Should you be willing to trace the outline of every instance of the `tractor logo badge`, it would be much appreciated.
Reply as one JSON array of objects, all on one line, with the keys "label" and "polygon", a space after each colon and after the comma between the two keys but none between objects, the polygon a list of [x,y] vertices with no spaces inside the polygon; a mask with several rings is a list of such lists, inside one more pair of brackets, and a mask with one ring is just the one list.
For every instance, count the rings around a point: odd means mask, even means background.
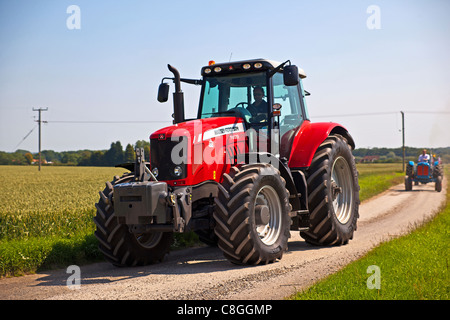
[{"label": "tractor logo badge", "polygon": [[166,137],[164,133],[158,135],[158,140],[166,140]]}]

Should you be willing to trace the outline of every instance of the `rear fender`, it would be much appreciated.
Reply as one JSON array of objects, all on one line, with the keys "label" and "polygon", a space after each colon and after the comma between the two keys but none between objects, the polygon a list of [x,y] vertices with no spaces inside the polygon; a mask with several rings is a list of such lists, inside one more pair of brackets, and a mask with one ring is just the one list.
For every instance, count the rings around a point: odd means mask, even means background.
[{"label": "rear fender", "polygon": [[339,124],[330,122],[322,123],[312,123],[309,121],[304,121],[294,138],[289,160],[288,164],[289,168],[302,168],[309,167],[313,157],[317,149],[324,140],[331,134],[339,134],[346,138],[352,149],[355,148],[354,140],[345,128]]}]

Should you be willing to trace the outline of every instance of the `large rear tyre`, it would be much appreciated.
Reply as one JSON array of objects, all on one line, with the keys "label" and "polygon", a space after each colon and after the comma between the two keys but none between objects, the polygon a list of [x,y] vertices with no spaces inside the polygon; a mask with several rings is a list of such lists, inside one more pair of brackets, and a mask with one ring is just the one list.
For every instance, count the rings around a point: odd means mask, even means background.
[{"label": "large rear tyre", "polygon": [[413,187],[412,178],[409,176],[405,176],[405,191],[411,191]]},{"label": "large rear tyre", "polygon": [[106,260],[117,266],[133,266],[150,264],[161,261],[168,252],[173,241],[173,232],[160,232],[141,234],[130,233],[127,225],[119,224],[114,214],[113,199],[113,188],[116,184],[129,182],[133,180],[134,174],[126,174],[120,178],[116,176],[111,183],[107,182],[106,187],[100,194],[99,202],[96,204],[97,212],[94,221],[97,227],[95,234],[99,242],[99,249],[104,255]]},{"label": "large rear tyre", "polygon": [[310,220],[310,227],[308,231],[302,231],[300,234],[307,242],[316,245],[338,245],[347,244],[353,237],[359,215],[359,192],[358,175],[351,149],[345,138],[339,135],[330,135],[318,148],[306,173],[308,188],[308,193],[309,209],[311,213]]},{"label": "large rear tyre", "polygon": [[216,206],[214,217],[216,222],[215,233],[219,239],[218,246],[223,252],[225,257],[233,263],[253,265],[270,263],[282,258],[283,253],[286,249],[289,236],[290,222],[289,211],[290,213],[289,193],[285,186],[285,180],[280,176],[280,172],[271,165],[260,163],[232,167],[229,174],[224,174],[224,181],[219,187],[218,196],[215,200]]}]

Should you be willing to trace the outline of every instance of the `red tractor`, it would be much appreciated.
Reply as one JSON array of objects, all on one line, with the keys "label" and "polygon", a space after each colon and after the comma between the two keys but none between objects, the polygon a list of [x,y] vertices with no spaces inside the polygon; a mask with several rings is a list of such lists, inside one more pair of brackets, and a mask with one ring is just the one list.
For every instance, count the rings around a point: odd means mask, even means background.
[{"label": "red tractor", "polygon": [[[169,85],[163,81],[171,80],[175,83],[173,125],[154,132],[150,137],[150,161],[146,163],[142,149],[136,149],[136,162],[119,165],[132,172],[106,183],[106,188],[100,194],[95,221],[99,247],[108,261],[118,266],[144,265],[162,260],[172,244],[173,233],[195,231],[203,242],[220,248],[227,259],[236,264],[267,264],[281,258],[287,247],[291,230],[300,231],[301,236],[310,244],[323,246],[347,244],[353,236],[359,215],[359,193],[358,176],[351,150],[355,147],[354,140],[344,127],[336,123],[311,123],[307,111],[305,97],[308,93],[303,88],[302,81],[307,75],[288,61],[281,63],[264,59],[251,60],[207,65],[201,69],[201,80],[183,79],[174,67],[167,65],[175,77],[163,79],[158,92],[158,102],[168,101]],[[202,86],[197,119],[185,119],[181,82]]]}]

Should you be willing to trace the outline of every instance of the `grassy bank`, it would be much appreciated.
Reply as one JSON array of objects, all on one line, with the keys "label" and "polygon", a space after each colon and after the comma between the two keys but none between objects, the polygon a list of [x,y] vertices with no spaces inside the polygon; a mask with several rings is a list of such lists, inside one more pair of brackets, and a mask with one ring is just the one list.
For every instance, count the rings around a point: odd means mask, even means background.
[{"label": "grassy bank", "polygon": [[[53,267],[62,267],[72,264],[78,264],[103,259],[97,248],[97,239],[93,236],[95,226],[92,220],[96,212],[94,205],[98,200],[98,192],[104,188],[105,181],[111,180],[114,175],[121,175],[126,169],[114,168],[62,167],[43,167],[40,173],[34,166],[0,166],[0,242],[0,276],[9,275],[19,275]],[[392,184],[399,183],[403,176],[399,171],[402,166],[397,164],[365,164],[357,166],[360,174],[361,201],[389,188]],[[182,247],[197,241],[195,234],[183,235],[176,234],[174,247]]]},{"label": "grassy bank", "polygon": [[[408,235],[382,244],[368,253],[365,257],[350,264],[340,271],[302,292],[291,297],[291,299],[325,299],[329,300],[354,299],[383,299],[387,300],[394,299],[423,299],[446,300],[450,299],[450,273],[448,267],[450,252],[450,188],[447,192],[447,201],[441,212],[432,220]],[[375,266],[379,268],[380,281],[379,289],[375,288],[369,289],[367,282],[371,286],[376,285],[375,278],[368,278],[374,276],[376,271],[369,266]],[[446,177],[450,177],[450,168],[446,168]]]}]

